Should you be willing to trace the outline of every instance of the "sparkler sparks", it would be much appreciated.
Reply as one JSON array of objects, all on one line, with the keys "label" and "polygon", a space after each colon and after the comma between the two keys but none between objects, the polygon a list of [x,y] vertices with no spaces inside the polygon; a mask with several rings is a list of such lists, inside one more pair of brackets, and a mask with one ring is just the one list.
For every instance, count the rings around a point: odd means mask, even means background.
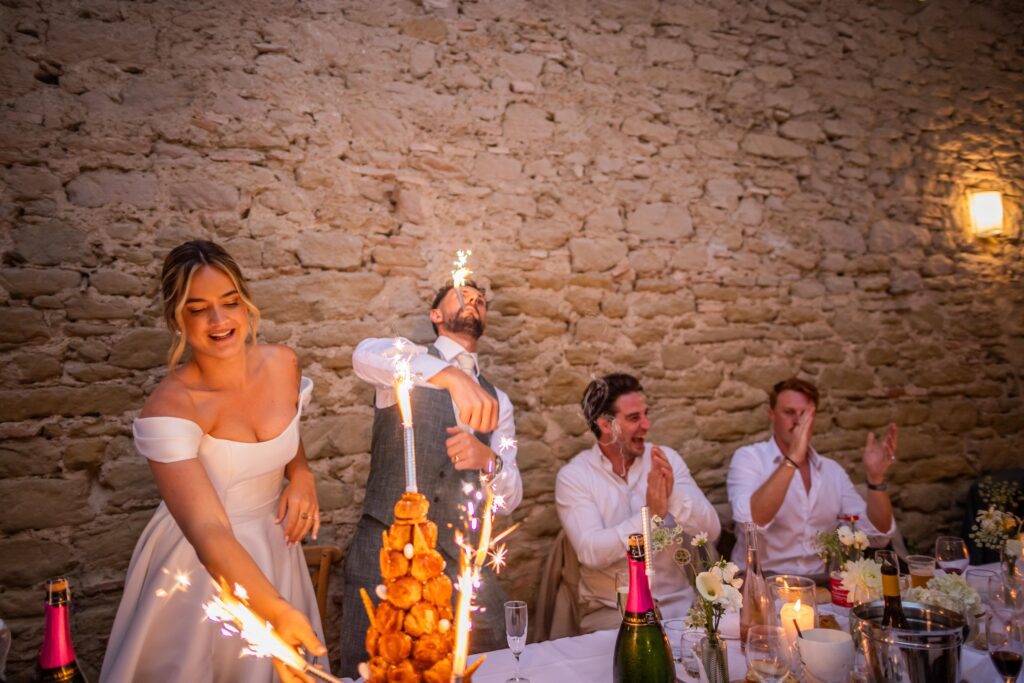
[{"label": "sparkler sparks", "polygon": [[246,642],[246,646],[242,651],[242,656],[273,657],[291,668],[330,683],[342,683],[338,679],[310,664],[292,647],[286,643],[274,630],[271,625],[252,612],[246,603],[248,596],[244,588],[237,584],[232,592],[223,580],[219,583],[214,582],[215,593],[212,599],[203,605],[206,618],[213,622],[222,624],[222,634],[229,636],[237,634]]},{"label": "sparkler sparks", "polygon": [[[174,583],[170,591],[163,588],[155,590],[155,596],[162,598],[168,598],[176,592],[185,592],[191,585],[189,573],[179,570],[175,572],[173,577]],[[171,576],[171,572],[166,568],[162,568],[161,572],[167,576]]]},{"label": "sparkler sparks", "polygon": [[468,264],[468,257],[472,255],[472,250],[457,250],[457,257],[453,264],[455,268],[451,273],[454,288],[459,305],[460,310],[466,305],[460,289],[465,286],[467,278],[473,273]]}]

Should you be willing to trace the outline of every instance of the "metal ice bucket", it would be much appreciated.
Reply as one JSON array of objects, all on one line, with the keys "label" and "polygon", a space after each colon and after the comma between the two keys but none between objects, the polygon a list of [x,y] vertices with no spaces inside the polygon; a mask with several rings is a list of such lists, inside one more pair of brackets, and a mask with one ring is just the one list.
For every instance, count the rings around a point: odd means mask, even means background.
[{"label": "metal ice bucket", "polygon": [[960,679],[960,653],[965,634],[965,618],[958,613],[932,605],[913,602],[902,602],[903,610],[909,625],[909,629],[888,629],[880,626],[884,608],[883,600],[859,605],[851,609],[850,616],[852,634],[865,655],[873,680],[879,683],[958,683]]}]

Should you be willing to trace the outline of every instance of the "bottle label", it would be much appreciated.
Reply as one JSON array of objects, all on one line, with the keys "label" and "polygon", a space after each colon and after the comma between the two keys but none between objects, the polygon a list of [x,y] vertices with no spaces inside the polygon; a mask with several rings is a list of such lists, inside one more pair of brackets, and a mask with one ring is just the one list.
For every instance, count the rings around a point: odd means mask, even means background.
[{"label": "bottle label", "polygon": [[623,621],[627,626],[643,626],[657,624],[658,618],[655,609],[650,609],[644,612],[624,612]]},{"label": "bottle label", "polygon": [[897,574],[890,574],[882,573],[882,580],[883,596],[890,597],[900,597],[899,579]]}]

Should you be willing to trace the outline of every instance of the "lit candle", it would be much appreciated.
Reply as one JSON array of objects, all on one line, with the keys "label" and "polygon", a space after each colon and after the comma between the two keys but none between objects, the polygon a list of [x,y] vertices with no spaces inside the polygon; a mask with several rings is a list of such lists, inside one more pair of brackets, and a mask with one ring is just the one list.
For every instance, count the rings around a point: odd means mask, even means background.
[{"label": "lit candle", "polygon": [[813,606],[804,605],[799,598],[794,602],[788,602],[783,605],[780,612],[780,619],[788,640],[792,640],[798,637],[797,626],[802,630],[808,630],[814,628],[814,622],[815,618]]},{"label": "lit candle", "polygon": [[417,493],[415,442],[411,408],[410,391],[413,383],[408,359],[401,359],[395,363],[395,392],[402,419],[404,438],[405,470],[406,474],[406,493]]}]

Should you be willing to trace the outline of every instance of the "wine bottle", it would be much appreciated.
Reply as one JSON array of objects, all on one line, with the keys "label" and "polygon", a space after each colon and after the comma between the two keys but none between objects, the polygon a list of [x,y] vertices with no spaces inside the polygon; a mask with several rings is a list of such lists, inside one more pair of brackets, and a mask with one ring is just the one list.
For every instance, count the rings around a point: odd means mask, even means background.
[{"label": "wine bottle", "polygon": [[675,683],[675,669],[668,638],[658,618],[645,569],[645,551],[642,534],[631,534],[628,543],[627,557],[630,579],[629,592],[622,621],[614,647],[612,676],[615,683]]},{"label": "wine bottle", "polygon": [[908,629],[907,619],[904,614],[900,593],[899,577],[898,568],[885,559],[881,567],[884,608],[881,626],[888,628]]},{"label": "wine bottle", "polygon": [[70,613],[70,592],[68,580],[62,577],[47,580],[46,587],[46,602],[44,608],[44,637],[39,657],[35,681],[39,683],[89,683],[77,662],[71,638]]},{"label": "wine bottle", "polygon": [[767,583],[761,571],[756,524],[746,522],[743,526],[746,545],[746,572],[741,590],[742,598],[742,606],[740,614],[740,629],[741,647],[745,647],[750,626],[755,625],[771,625],[772,604]]}]

